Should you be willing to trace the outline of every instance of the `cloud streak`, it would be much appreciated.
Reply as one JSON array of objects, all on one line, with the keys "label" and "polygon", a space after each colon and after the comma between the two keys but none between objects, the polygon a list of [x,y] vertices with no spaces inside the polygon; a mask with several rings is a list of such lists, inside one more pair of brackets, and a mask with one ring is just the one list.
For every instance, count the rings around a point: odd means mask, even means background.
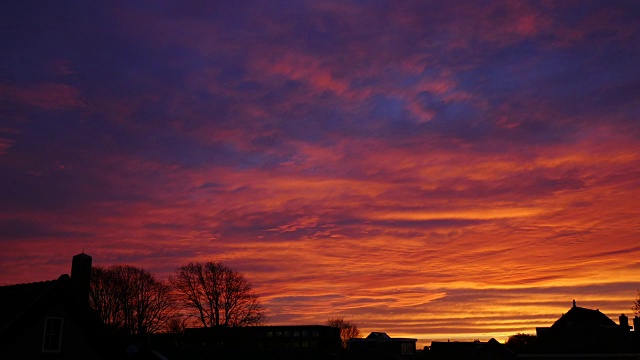
[{"label": "cloud streak", "polygon": [[138,264],[164,278],[189,261],[219,260],[246,274],[263,300],[273,324],[320,324],[339,315],[355,322],[364,330],[418,338],[423,345],[432,340],[498,338],[548,325],[569,308],[572,298],[614,317],[629,310],[640,272],[637,247],[640,185],[640,130],[638,126],[639,29],[634,18],[639,6],[629,3],[542,4],[537,2],[444,3],[440,2],[371,3],[345,2],[206,4],[188,2],[139,5],[76,4],[65,8],[31,8],[17,4],[8,6],[10,36],[0,38],[9,55],[0,57],[0,250],[0,284],[44,280],[68,271],[68,258],[83,249],[100,265]]}]

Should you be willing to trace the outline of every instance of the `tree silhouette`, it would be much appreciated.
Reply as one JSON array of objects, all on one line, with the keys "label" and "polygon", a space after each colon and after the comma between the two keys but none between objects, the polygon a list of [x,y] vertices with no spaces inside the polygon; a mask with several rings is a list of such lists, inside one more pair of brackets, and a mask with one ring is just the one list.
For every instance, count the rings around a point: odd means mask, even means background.
[{"label": "tree silhouette", "polygon": [[332,327],[336,327],[340,329],[340,335],[343,349],[346,349],[350,339],[353,338],[357,338],[361,337],[360,332],[356,324],[350,321],[344,320],[345,318],[337,317],[328,319],[327,325]]},{"label": "tree silhouette", "polygon": [[240,273],[235,271],[219,262],[209,262],[205,263],[192,263],[179,267],[176,271],[175,276],[170,277],[170,281],[176,291],[184,309],[197,317],[204,327],[222,326],[233,327],[259,325],[264,324],[266,320],[265,311],[260,302],[258,297],[253,291],[250,282]]},{"label": "tree silhouette", "polygon": [[116,281],[113,272],[109,271],[102,267],[94,266],[91,273],[89,300],[90,305],[98,314],[103,323],[110,327],[115,328],[121,327],[123,322],[123,315],[117,291],[115,291]]},{"label": "tree silhouette", "polygon": [[189,319],[187,317],[179,316],[175,316],[170,319],[167,324],[166,328],[166,332],[170,334],[183,335],[187,327]]},{"label": "tree silhouette", "polygon": [[636,315],[640,315],[640,290],[637,290],[637,297],[634,302],[633,307],[632,305],[631,310],[633,310]]},{"label": "tree silhouette", "polygon": [[128,265],[116,265],[108,268],[96,266],[92,270],[89,300],[91,307],[97,312],[104,323],[112,328],[123,331],[128,334],[137,334],[145,331],[151,333],[164,329],[167,323],[174,315],[175,308],[170,286],[158,280],[150,273],[141,268]]},{"label": "tree silhouette", "polygon": [[523,353],[534,352],[537,341],[537,336],[530,334],[518,333],[509,337],[505,344],[510,350],[516,353]]}]

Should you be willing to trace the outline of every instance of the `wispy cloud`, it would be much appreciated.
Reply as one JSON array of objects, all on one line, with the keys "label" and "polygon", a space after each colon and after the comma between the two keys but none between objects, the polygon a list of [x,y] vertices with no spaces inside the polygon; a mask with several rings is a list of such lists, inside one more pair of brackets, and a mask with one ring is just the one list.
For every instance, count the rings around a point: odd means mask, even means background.
[{"label": "wispy cloud", "polygon": [[340,1],[207,4],[187,1],[140,7],[133,4],[10,9],[8,28],[14,36],[0,39],[8,55],[0,57],[0,198],[0,284],[42,280],[68,271],[68,258],[84,249],[99,264],[140,264],[164,279],[183,262],[219,260],[246,274],[264,301],[273,323],[323,323],[328,317],[343,316],[356,322],[363,331],[381,331],[422,340],[500,338],[551,324],[575,299],[613,316],[629,310],[640,272],[637,260],[640,130],[638,123],[638,27],[633,16],[639,6],[631,3],[447,2],[379,2],[367,4]]}]

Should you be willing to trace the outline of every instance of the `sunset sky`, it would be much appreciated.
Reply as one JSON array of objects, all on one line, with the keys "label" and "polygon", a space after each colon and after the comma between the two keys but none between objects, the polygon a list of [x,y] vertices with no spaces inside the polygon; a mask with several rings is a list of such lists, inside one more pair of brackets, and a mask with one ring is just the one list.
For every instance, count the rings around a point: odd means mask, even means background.
[{"label": "sunset sky", "polygon": [[636,1],[113,1],[14,1],[0,4],[0,285],[54,279],[70,270],[71,256],[83,251],[92,256],[94,265],[130,264],[142,267],[164,280],[179,266],[192,261],[220,261],[245,275],[263,301],[271,325],[323,324],[332,316],[354,321],[364,334],[381,330],[393,337],[418,338],[420,347],[434,340],[503,340],[517,332],[534,333],[537,326],[548,326],[570,308],[574,298],[583,307],[599,309],[617,322],[619,314],[634,315],[630,309],[640,284],[640,2]]}]

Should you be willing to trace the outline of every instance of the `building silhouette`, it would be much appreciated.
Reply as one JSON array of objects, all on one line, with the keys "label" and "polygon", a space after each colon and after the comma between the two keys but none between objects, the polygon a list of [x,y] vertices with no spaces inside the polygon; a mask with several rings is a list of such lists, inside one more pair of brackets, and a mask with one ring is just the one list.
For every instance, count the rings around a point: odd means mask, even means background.
[{"label": "building silhouette", "polygon": [[341,342],[339,328],[321,325],[283,325],[279,326],[217,327],[195,328],[187,328],[183,334],[157,334],[149,335],[148,345],[150,349],[168,359],[240,359],[249,358],[272,359],[334,359],[341,353]]},{"label": "building silhouette", "polygon": [[627,317],[623,314],[619,317],[620,325],[616,323],[597,309],[590,309],[577,306],[575,300],[572,307],[549,327],[541,327],[536,329],[538,344],[540,352],[564,354],[597,354],[626,353],[631,352],[632,338]]},{"label": "building silhouette", "polygon": [[92,259],[89,255],[83,253],[73,256],[71,275],[63,274],[56,279],[38,282],[5,286],[0,286],[0,359],[95,359],[112,358],[112,347],[105,340],[105,330],[99,319],[89,307],[88,301]]},{"label": "building silhouette", "polygon": [[351,358],[366,359],[408,359],[413,358],[417,355],[416,348],[417,339],[409,338],[393,338],[382,332],[372,332],[365,338],[353,338],[349,340],[348,348],[348,352]]},{"label": "building silhouette", "polygon": [[482,342],[478,340],[470,342],[451,342],[433,341],[425,355],[425,359],[434,360],[507,360],[516,359],[517,355],[495,339],[491,338],[488,342]]}]

